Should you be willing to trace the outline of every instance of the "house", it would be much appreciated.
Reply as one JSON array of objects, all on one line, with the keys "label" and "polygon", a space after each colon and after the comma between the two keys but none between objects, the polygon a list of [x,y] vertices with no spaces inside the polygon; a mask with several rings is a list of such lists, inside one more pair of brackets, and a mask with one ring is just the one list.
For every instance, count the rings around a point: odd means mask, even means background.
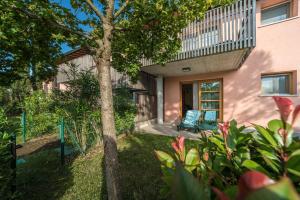
[{"label": "house", "polygon": [[[218,122],[234,119],[243,124],[250,122],[265,125],[270,119],[279,118],[272,96],[285,96],[293,100],[296,104],[300,104],[299,90],[300,86],[300,0],[237,0],[234,4],[209,10],[205,15],[203,19],[199,19],[188,25],[180,35],[182,46],[176,57],[171,60],[164,66],[157,65],[150,60],[142,60],[142,72],[138,84],[131,84],[127,76],[117,72],[112,68],[112,81],[115,88],[125,83],[133,92],[139,111],[139,122],[146,121],[157,118],[157,124],[177,124],[188,109],[197,109],[204,112],[214,112]],[[95,66],[92,60],[85,49],[77,49],[66,54],[65,61],[76,63],[83,67]],[[60,72],[55,81],[55,87],[63,89],[66,80]],[[296,131],[300,132],[300,122],[296,126]],[[62,62],[60,70],[65,66]]]},{"label": "house", "polygon": [[[176,124],[188,109],[198,109],[202,111],[215,111],[218,121],[224,121],[235,119],[240,123],[257,123],[265,125],[270,119],[279,118],[272,96],[285,96],[293,100],[296,104],[300,104],[300,98],[299,94],[300,84],[300,0],[240,0],[226,7],[218,7],[208,11],[203,19],[197,20],[184,29],[180,35],[182,42],[182,47],[178,55],[164,66],[157,65],[150,60],[143,60],[143,71],[156,77],[157,95],[157,123]],[[300,122],[295,127],[300,132]]]},{"label": "house", "polygon": [[[113,68],[111,68],[111,74],[112,86],[114,90],[121,87],[125,87],[129,89],[132,95],[133,100],[137,106],[137,110],[136,123],[143,123],[141,122],[152,120],[157,118],[156,105],[156,84],[154,76],[144,72],[139,73],[139,79],[136,83],[132,83],[128,75],[122,73],[117,71]],[[47,83],[43,83],[43,90],[47,92],[52,90],[54,88],[62,90],[67,90],[67,83],[69,80],[69,78],[65,72],[69,70],[70,63],[76,65],[78,69],[90,70],[96,74],[97,73],[93,59],[89,54],[88,50],[84,48],[79,48],[65,53],[61,61],[59,61],[58,68],[58,72],[55,78]]]}]

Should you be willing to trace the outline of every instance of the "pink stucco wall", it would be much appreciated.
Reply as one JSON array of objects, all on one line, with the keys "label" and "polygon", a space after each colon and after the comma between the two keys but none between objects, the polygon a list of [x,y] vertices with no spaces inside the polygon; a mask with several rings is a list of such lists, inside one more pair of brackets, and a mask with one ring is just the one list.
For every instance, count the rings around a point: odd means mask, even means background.
[{"label": "pink stucco wall", "polygon": [[[261,78],[261,74],[266,73],[278,72],[295,71],[296,85],[297,95],[289,96],[296,104],[300,104],[300,71],[300,20],[299,15],[279,23],[265,26],[260,26],[260,22],[261,2],[267,1],[257,1],[257,42],[256,46],[242,66],[237,70],[229,72],[218,73],[176,77],[166,77],[164,83],[164,119],[166,123],[178,120],[180,113],[180,82],[187,81],[201,80],[219,78],[223,78],[223,97],[224,99],[223,120],[237,119],[241,123],[246,123],[250,122],[264,124],[269,120],[273,118],[278,118],[278,113],[271,97],[261,96],[260,88]],[[297,125],[297,131],[300,130],[300,120]],[[299,0],[296,0],[297,6],[299,9]]]}]

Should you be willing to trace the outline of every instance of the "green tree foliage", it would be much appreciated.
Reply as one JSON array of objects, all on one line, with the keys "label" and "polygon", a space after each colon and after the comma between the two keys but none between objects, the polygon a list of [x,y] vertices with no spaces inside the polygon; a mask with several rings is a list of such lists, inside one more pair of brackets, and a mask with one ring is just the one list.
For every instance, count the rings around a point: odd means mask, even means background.
[{"label": "green tree foliage", "polygon": [[38,90],[40,91],[35,91],[29,96],[25,98],[24,102],[24,106],[23,108],[26,113],[26,119],[27,123],[26,127],[28,136],[31,137],[42,136],[40,135],[52,133],[56,130],[57,130],[58,121],[58,117],[54,111],[53,106],[54,102],[53,99],[42,91]]},{"label": "green tree foliage", "polygon": [[[69,25],[73,24],[73,17],[68,17],[70,14],[68,10],[61,7],[57,4],[48,1],[30,0],[4,0],[0,2],[0,41],[0,85],[9,85],[17,80],[24,79],[30,80],[33,89],[36,90],[38,87],[36,83],[48,79],[55,75],[57,70],[56,63],[57,60],[61,54],[61,43],[73,40],[70,34],[67,30],[58,29],[60,22],[55,22],[57,19],[66,20]],[[48,21],[51,21],[53,26],[49,26]]]},{"label": "green tree foliage", "polygon": [[31,86],[28,80],[18,80],[14,82],[9,86],[0,86],[0,106],[4,109],[8,116],[13,116],[20,115],[22,111],[24,100],[26,96],[30,95],[31,91]]},{"label": "green tree foliage", "polygon": [[[29,1],[5,0],[1,4],[3,9],[7,9],[14,13],[13,10],[42,22],[49,27],[47,31],[55,33],[50,36],[56,36],[57,41],[72,41],[78,44],[83,42],[90,50],[97,67],[99,84],[101,97],[101,109],[102,113],[101,117],[104,139],[104,143],[107,189],[108,189],[109,199],[119,199],[118,177],[117,172],[118,165],[115,122],[114,118],[113,103],[113,97],[110,72],[110,67],[114,66],[117,70],[125,72],[135,77],[141,66],[140,59],[144,57],[158,63],[164,63],[176,53],[179,48],[179,42],[177,35],[188,23],[203,15],[207,9],[230,2],[230,0],[215,0],[201,1],[197,0],[193,1],[179,0],[168,1],[164,0],[120,0],[116,2],[113,0],[99,1],[87,0],[71,0],[71,4],[75,12],[83,12],[86,16],[86,20],[81,20],[66,8],[57,4],[52,1],[43,1],[33,0]],[[8,28],[10,23],[17,24],[17,28],[23,24],[18,21],[12,21],[0,28],[2,33],[5,27],[13,32],[16,30]],[[19,71],[18,64],[4,70],[6,72],[15,73]],[[4,58],[11,58],[4,61],[16,60],[16,57],[9,52],[4,52]],[[89,25],[90,31],[88,35],[81,30],[79,25]],[[17,49],[16,44],[12,44],[13,49]],[[13,15],[4,12],[0,15]],[[8,38],[3,37],[1,32],[1,37],[9,42]],[[120,6],[114,6],[117,2]],[[67,37],[71,35],[67,35],[72,33],[72,37]],[[76,41],[74,35],[78,36]]]}]

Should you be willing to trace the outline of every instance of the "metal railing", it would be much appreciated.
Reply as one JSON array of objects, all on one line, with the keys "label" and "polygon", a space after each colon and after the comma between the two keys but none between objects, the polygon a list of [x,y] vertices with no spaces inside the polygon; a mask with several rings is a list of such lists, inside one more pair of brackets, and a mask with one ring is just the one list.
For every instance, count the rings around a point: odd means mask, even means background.
[{"label": "metal railing", "polygon": [[[239,0],[230,5],[222,7],[218,7],[210,10],[205,14],[204,18],[198,19],[191,23],[178,35],[181,40],[181,48],[175,58],[169,61],[173,61],[209,55],[231,51],[246,48],[250,48],[255,46],[256,30],[255,20],[256,8],[256,0]],[[155,64],[150,60],[142,59],[143,66],[146,66]]]}]

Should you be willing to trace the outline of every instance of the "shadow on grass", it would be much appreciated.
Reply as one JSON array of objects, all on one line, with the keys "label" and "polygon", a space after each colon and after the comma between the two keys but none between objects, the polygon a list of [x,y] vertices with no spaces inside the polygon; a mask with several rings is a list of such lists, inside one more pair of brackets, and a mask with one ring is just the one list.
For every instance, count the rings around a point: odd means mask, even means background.
[{"label": "shadow on grass", "polygon": [[[51,151],[41,151],[34,155],[30,155],[30,162],[18,166],[17,186],[17,190],[23,194],[22,199],[28,199],[32,200],[39,199],[107,199],[107,195],[105,182],[104,163],[103,154],[100,146],[93,149],[85,156],[76,156],[67,161],[64,167],[60,166],[60,160],[59,153]],[[170,144],[173,138],[164,136],[135,134],[118,139],[118,155],[120,166],[119,170],[122,199],[133,199],[137,200],[142,199],[160,199],[160,190],[164,185],[161,176],[160,164],[155,157],[154,149],[161,150],[171,153],[172,152]],[[194,142],[186,142],[191,144]]]},{"label": "shadow on grass", "polygon": [[17,166],[17,190],[20,195],[22,199],[29,199],[33,200],[38,199],[57,199],[63,195],[66,189],[72,185],[73,178],[69,166],[71,166],[73,161],[76,157],[69,157],[66,159],[66,163],[63,167],[60,162],[60,154],[52,149],[46,149],[48,150],[37,151],[37,153],[31,154],[22,158],[26,160],[26,163],[21,164]]},{"label": "shadow on grass", "polygon": [[[155,158],[154,150],[160,150],[165,151],[169,153],[173,153],[173,150],[171,148],[171,143],[174,137],[160,136],[147,134],[143,135],[139,135],[131,135],[125,138],[125,142],[119,143],[119,152],[120,170],[120,174],[122,194],[123,199],[160,199],[160,191],[163,186],[164,188],[164,183],[161,178],[161,173],[160,162]],[[187,147],[196,143],[191,141],[187,141]]]}]

